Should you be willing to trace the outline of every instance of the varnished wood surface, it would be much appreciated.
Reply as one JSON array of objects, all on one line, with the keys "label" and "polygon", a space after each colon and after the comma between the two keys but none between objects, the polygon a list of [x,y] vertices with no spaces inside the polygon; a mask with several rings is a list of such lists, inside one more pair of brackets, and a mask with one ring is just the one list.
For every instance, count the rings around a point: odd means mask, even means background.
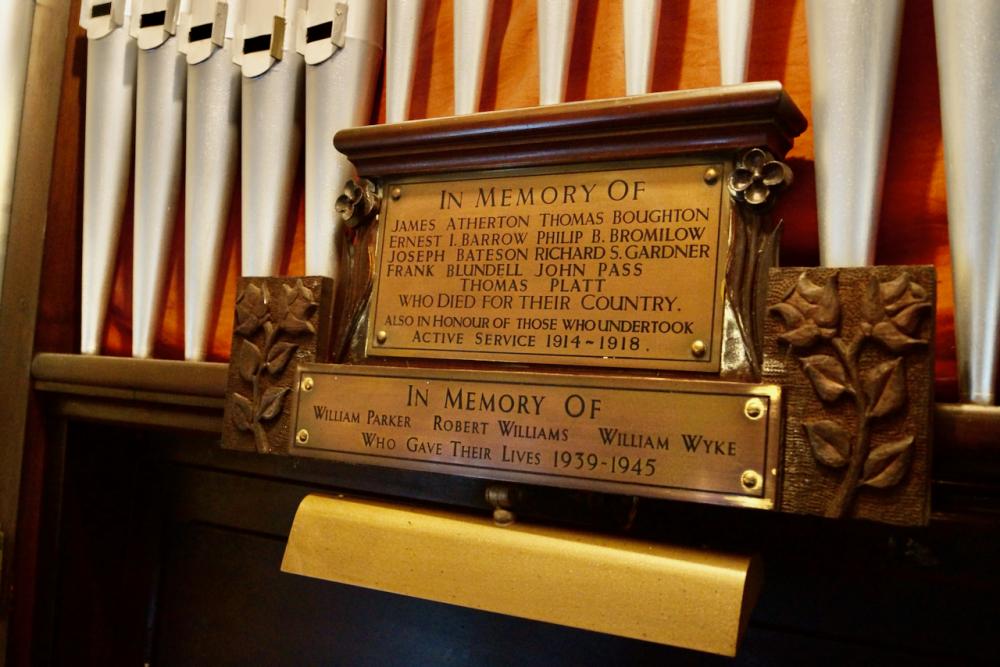
[{"label": "varnished wood surface", "polygon": [[634,97],[623,97],[420,120],[390,125],[379,124],[345,130],[335,136],[335,146],[350,159],[363,177],[373,178],[482,169],[618,161],[713,152],[732,153],[753,146],[765,147],[781,158],[806,127],[806,119],[778,82],[769,81],[730,87],[666,92]]},{"label": "varnished wood surface", "polygon": [[56,383],[64,385],[80,385],[92,388],[102,387],[120,389],[136,393],[147,392],[162,394],[182,394],[197,398],[224,399],[227,370],[226,365],[212,362],[185,363],[181,364],[168,360],[139,360],[110,357],[52,354],[41,354],[34,358],[31,368],[31,374],[36,383]]},{"label": "varnished wood surface", "polygon": [[[956,399],[951,270],[947,239],[945,191],[933,20],[930,0],[910,0],[905,8],[886,180],[876,258],[882,264],[935,264],[938,276],[938,308],[936,364],[938,399]],[[50,210],[39,334],[39,350],[72,352],[78,344],[83,101],[86,45],[75,18],[78,1],[73,1]],[[496,0],[487,49],[481,110],[514,109],[537,104],[538,74],[534,0]],[[664,1],[653,76],[653,91],[684,90],[717,85],[719,78],[715,3],[687,0]],[[754,20],[749,72],[750,81],[779,80],[808,119],[811,105],[804,0],[772,0],[758,5]],[[568,102],[618,97],[625,93],[621,0],[584,0],[580,3],[567,92]],[[448,0],[427,0],[420,40],[411,116],[416,119],[449,115],[452,110],[452,3]],[[818,262],[812,130],[808,128],[788,155],[797,180],[775,213],[785,221],[782,264],[809,266]],[[104,343],[105,354],[127,355],[130,348],[131,298],[131,222],[128,214],[123,230],[117,272]],[[232,312],[239,267],[239,196],[236,192],[216,304],[219,313],[209,357],[216,360],[228,359]],[[177,222],[163,327],[155,350],[158,358],[181,358],[183,349],[183,275],[181,220]],[[282,269],[287,276],[304,274],[302,187],[291,204],[297,220],[289,236]],[[384,119],[384,99],[379,102],[376,122]]]}]

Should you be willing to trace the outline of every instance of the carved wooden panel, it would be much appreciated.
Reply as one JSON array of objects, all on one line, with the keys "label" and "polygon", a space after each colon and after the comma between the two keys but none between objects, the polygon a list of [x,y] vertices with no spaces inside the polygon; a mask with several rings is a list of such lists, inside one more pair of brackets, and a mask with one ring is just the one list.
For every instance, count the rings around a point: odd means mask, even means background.
[{"label": "carved wooden panel", "polygon": [[293,277],[289,278],[241,278],[238,286],[223,431],[223,447],[269,453],[287,453],[290,443],[288,402],[291,398],[297,363],[309,361],[327,361],[334,281],[323,277]]},{"label": "carved wooden panel", "polygon": [[904,525],[926,524],[929,511],[930,424],[933,393],[935,271],[926,265],[832,269],[773,269],[770,274],[767,314],[765,318],[764,381],[783,385],[786,409],[781,510],[838,517],[857,517]]}]

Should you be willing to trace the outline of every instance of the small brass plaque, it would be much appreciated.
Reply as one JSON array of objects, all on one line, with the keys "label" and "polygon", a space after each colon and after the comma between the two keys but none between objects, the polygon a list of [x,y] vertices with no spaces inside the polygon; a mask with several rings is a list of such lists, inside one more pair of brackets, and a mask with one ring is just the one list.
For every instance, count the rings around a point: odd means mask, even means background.
[{"label": "small brass plaque", "polygon": [[779,386],[725,382],[594,376],[314,364],[299,366],[291,453],[359,463],[608,492],[767,508],[774,507],[781,418]]},{"label": "small brass plaque", "polygon": [[368,355],[480,360],[717,372],[719,368],[724,278],[728,239],[729,199],[724,194],[725,164],[717,162],[538,174],[491,175],[465,180],[387,182],[379,239],[367,345]]}]

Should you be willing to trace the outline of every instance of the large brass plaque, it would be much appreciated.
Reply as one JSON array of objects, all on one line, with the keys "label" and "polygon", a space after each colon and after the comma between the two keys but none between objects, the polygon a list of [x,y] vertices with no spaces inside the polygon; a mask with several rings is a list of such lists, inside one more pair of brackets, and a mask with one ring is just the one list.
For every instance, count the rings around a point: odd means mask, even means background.
[{"label": "large brass plaque", "polygon": [[774,506],[781,416],[779,386],[723,382],[621,377],[335,365],[304,364],[299,367],[291,453],[352,462],[617,493],[769,508]]},{"label": "large brass plaque", "polygon": [[725,164],[720,162],[537,174],[494,175],[452,180],[387,182],[379,238],[367,344],[368,355],[644,368],[713,372],[719,371],[724,273],[728,236],[729,200],[724,194]]}]

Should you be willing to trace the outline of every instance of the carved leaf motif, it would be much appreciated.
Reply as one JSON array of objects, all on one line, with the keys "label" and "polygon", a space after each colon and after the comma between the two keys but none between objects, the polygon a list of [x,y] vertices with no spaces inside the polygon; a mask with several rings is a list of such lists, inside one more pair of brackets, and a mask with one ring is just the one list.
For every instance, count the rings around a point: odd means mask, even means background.
[{"label": "carved leaf motif", "polygon": [[880,290],[886,314],[892,316],[915,304],[925,303],[927,293],[919,284],[912,280],[910,274],[905,272],[893,280],[880,284]]},{"label": "carved leaf motif", "polygon": [[772,306],[769,312],[781,316],[785,323],[791,330],[782,335],[781,339],[796,347],[809,347],[820,337],[828,339],[836,335],[840,319],[840,305],[838,293],[838,274],[834,274],[827,279],[823,286],[815,285],[804,271],[781,302]]},{"label": "carved leaf motif", "polygon": [[836,422],[829,420],[820,420],[805,423],[806,433],[815,457],[823,464],[831,467],[838,468],[845,466],[848,462],[851,450],[850,436],[846,429]]},{"label": "carved leaf motif", "polygon": [[865,462],[863,472],[863,485],[878,488],[885,488],[894,486],[900,482],[910,467],[913,451],[914,436],[909,436],[898,440],[887,443],[873,449]]},{"label": "carved leaf motif", "polygon": [[880,283],[880,296],[883,303],[890,304],[900,299],[910,286],[911,278],[907,272],[904,272],[895,278],[886,282]]},{"label": "carved leaf motif", "polygon": [[814,313],[812,319],[819,327],[836,327],[840,319],[840,305],[838,295],[838,274],[834,273],[826,282],[823,287]]},{"label": "carved leaf motif", "polygon": [[233,421],[237,428],[242,431],[252,431],[251,425],[253,409],[250,400],[244,396],[238,393],[233,393],[233,402],[237,409],[233,413]]},{"label": "carved leaf motif", "polygon": [[823,295],[824,287],[817,285],[810,280],[805,272],[799,275],[796,289],[801,296],[807,301],[812,304],[818,303]]},{"label": "carved leaf motif", "polygon": [[246,289],[241,293],[239,302],[244,308],[246,312],[262,319],[267,313],[268,309],[269,294],[266,285],[259,286],[252,282],[247,284]]},{"label": "carved leaf motif", "polygon": [[922,312],[931,308],[930,303],[922,301],[911,305],[902,310],[890,320],[902,331],[908,334],[913,334],[920,322]]},{"label": "carved leaf motif", "polygon": [[285,395],[289,392],[290,387],[277,387],[273,386],[267,388],[262,396],[260,418],[262,421],[274,419],[281,411]]},{"label": "carved leaf motif", "polygon": [[891,316],[912,305],[924,302],[924,298],[919,298],[912,292],[907,292],[902,298],[891,304],[886,304],[885,309],[886,313]]},{"label": "carved leaf motif", "polygon": [[260,368],[262,360],[262,355],[258,347],[248,340],[244,339],[241,345],[238,358],[238,367],[240,376],[247,382],[252,382],[254,377]]},{"label": "carved leaf motif", "polygon": [[269,295],[266,286],[261,287],[251,282],[245,288],[238,296],[236,303],[237,324],[235,328],[236,333],[245,337],[251,336],[268,318],[268,311]]},{"label": "carved leaf motif", "polygon": [[890,317],[896,314],[912,305],[922,303],[922,299],[915,298],[912,294],[908,293],[904,295],[904,297],[894,303],[886,304],[885,307],[885,311]]},{"label": "carved leaf motif", "polygon": [[272,375],[278,375],[284,370],[292,356],[298,347],[297,343],[279,342],[269,350],[266,366],[268,372]]},{"label": "carved leaf motif", "polygon": [[283,285],[283,293],[279,299],[278,314],[280,328],[289,333],[297,334],[307,331],[315,334],[315,328],[308,320],[317,305],[315,301],[313,292],[303,284],[301,280],[297,280],[294,287],[287,285]]},{"label": "carved leaf motif", "polygon": [[788,303],[782,302],[774,305],[769,308],[769,312],[780,316],[788,327],[797,327],[804,322],[803,314],[794,306]]},{"label": "carved leaf motif", "polygon": [[925,341],[908,336],[902,332],[890,320],[884,320],[875,324],[872,330],[872,335],[879,341],[889,349],[894,352],[900,352],[913,347],[925,344]]},{"label": "carved leaf motif", "polygon": [[282,329],[291,334],[297,334],[307,331],[311,333],[315,333],[315,328],[312,323],[306,320],[303,320],[289,313],[282,321],[280,325]]},{"label": "carved leaf motif", "polygon": [[807,348],[814,344],[821,336],[821,330],[814,324],[807,322],[798,328],[786,332],[778,336],[779,340],[786,342],[792,346],[798,348]]},{"label": "carved leaf motif", "polygon": [[793,287],[791,293],[784,301],[802,313],[804,317],[808,317],[809,312],[815,307],[812,303],[806,300],[798,291],[797,287]]},{"label": "carved leaf motif", "polygon": [[304,285],[301,279],[298,279],[294,288],[300,298],[308,305],[315,305],[314,294],[312,290]]},{"label": "carved leaf motif", "polygon": [[268,321],[264,323],[263,327],[265,336],[263,345],[264,349],[268,349],[273,343],[279,331],[273,322]]},{"label": "carved leaf motif", "polygon": [[244,337],[252,336],[255,331],[259,328],[260,324],[259,320],[251,315],[244,319],[235,327],[234,332]]},{"label": "carved leaf motif", "polygon": [[885,319],[885,315],[880,290],[880,286],[878,281],[873,274],[869,279],[861,303],[862,316],[867,323],[874,325]]},{"label": "carved leaf motif", "polygon": [[803,369],[813,386],[817,394],[823,401],[830,402],[836,401],[847,389],[845,371],[842,365],[835,357],[828,355],[815,355],[801,358]]},{"label": "carved leaf motif", "polygon": [[897,358],[878,365],[862,373],[862,385],[869,402],[869,415],[873,417],[879,417],[887,415],[902,407],[906,399],[905,373],[901,358]]}]

